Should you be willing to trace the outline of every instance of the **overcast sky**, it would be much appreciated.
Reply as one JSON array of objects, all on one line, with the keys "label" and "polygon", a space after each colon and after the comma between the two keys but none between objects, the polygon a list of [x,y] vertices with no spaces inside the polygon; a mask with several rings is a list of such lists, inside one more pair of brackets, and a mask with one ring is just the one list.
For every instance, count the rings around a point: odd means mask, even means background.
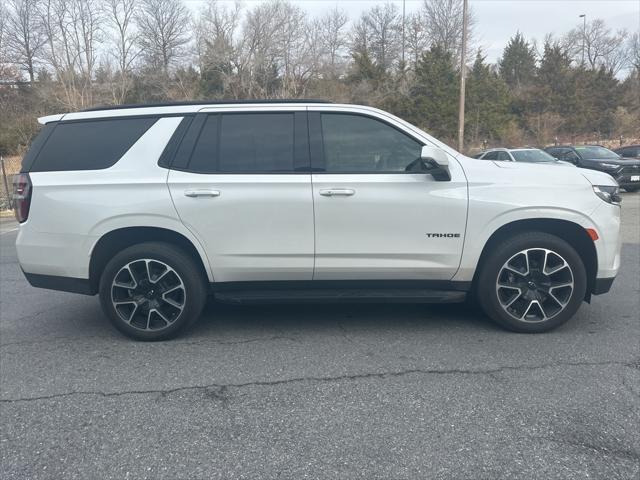
[{"label": "overcast sky", "polygon": [[[582,22],[578,15],[586,13],[587,19],[602,18],[611,28],[633,31],[640,31],[640,0],[468,0],[477,20],[476,31],[477,44],[483,48],[489,62],[496,62],[509,38],[518,30],[530,39],[534,38],[542,41],[546,33],[554,33],[560,35]],[[351,19],[357,18],[361,13],[377,3],[385,3],[371,0],[293,0],[292,3],[299,5],[313,15],[318,15],[337,6],[345,10]],[[419,9],[423,0],[406,0],[406,11],[410,12]],[[198,10],[205,0],[185,0],[192,9]],[[244,0],[243,4],[249,7],[266,0]],[[401,12],[402,0],[391,0],[398,6]],[[218,0],[222,2],[233,3],[233,0]]]}]

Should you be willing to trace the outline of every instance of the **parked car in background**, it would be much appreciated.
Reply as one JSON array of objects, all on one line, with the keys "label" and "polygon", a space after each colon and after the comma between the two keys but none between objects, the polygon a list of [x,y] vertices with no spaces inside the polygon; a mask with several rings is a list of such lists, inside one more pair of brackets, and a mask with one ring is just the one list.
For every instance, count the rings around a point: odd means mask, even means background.
[{"label": "parked car in background", "polygon": [[495,148],[482,152],[474,157],[483,160],[505,161],[509,161],[531,163],[548,163],[556,165],[572,165],[572,163],[560,161],[542,150],[535,148],[519,148],[515,149],[501,148]]},{"label": "parked car in background", "polygon": [[613,151],[622,157],[625,158],[637,159],[640,160],[640,145],[628,145],[630,146],[621,147]]},{"label": "parked car in background", "polygon": [[611,175],[618,183],[623,188],[628,192],[632,192],[640,190],[640,161],[636,160],[623,158],[615,152],[602,146],[596,145],[585,145],[583,146],[559,146],[549,147],[545,149],[548,153],[558,159],[570,162],[579,167],[605,172]]}]

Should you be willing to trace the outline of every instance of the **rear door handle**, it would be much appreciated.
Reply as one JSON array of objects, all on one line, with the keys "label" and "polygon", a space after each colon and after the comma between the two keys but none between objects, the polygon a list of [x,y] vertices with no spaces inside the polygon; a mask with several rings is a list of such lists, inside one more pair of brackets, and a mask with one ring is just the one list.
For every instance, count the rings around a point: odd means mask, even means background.
[{"label": "rear door handle", "polygon": [[356,193],[354,189],[323,189],[319,191],[320,195],[329,197],[334,196],[352,196]]},{"label": "rear door handle", "polygon": [[193,190],[185,190],[184,193],[185,196],[194,198],[195,197],[216,197],[220,196],[220,191],[216,190],[202,189],[195,189]]}]

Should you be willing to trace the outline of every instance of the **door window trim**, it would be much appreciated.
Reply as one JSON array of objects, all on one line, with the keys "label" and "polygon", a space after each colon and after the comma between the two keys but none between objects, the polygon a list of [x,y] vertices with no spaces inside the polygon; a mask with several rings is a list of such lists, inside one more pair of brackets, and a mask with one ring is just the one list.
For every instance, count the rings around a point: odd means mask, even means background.
[{"label": "door window trim", "polygon": [[326,172],[326,160],[324,154],[324,141],[321,118],[321,114],[360,116],[379,122],[395,130],[413,140],[422,146],[427,145],[423,140],[401,128],[377,116],[360,112],[342,111],[333,111],[328,109],[326,110],[314,110],[308,112],[309,138],[309,145],[311,164],[311,170],[313,174],[336,175],[415,175],[415,172],[395,171],[373,171],[369,172],[359,171],[352,171]]}]

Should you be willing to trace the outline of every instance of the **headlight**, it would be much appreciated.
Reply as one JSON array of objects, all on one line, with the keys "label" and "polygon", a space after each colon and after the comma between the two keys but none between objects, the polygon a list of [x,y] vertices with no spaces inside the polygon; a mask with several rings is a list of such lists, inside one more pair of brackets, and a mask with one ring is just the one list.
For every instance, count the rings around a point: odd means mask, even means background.
[{"label": "headlight", "polygon": [[610,170],[617,169],[619,166],[620,165],[603,162],[604,163],[599,163],[600,166],[605,169]]},{"label": "headlight", "polygon": [[620,205],[622,199],[620,195],[620,191],[619,187],[615,186],[593,186],[594,193],[600,198],[606,202],[611,204]]}]

